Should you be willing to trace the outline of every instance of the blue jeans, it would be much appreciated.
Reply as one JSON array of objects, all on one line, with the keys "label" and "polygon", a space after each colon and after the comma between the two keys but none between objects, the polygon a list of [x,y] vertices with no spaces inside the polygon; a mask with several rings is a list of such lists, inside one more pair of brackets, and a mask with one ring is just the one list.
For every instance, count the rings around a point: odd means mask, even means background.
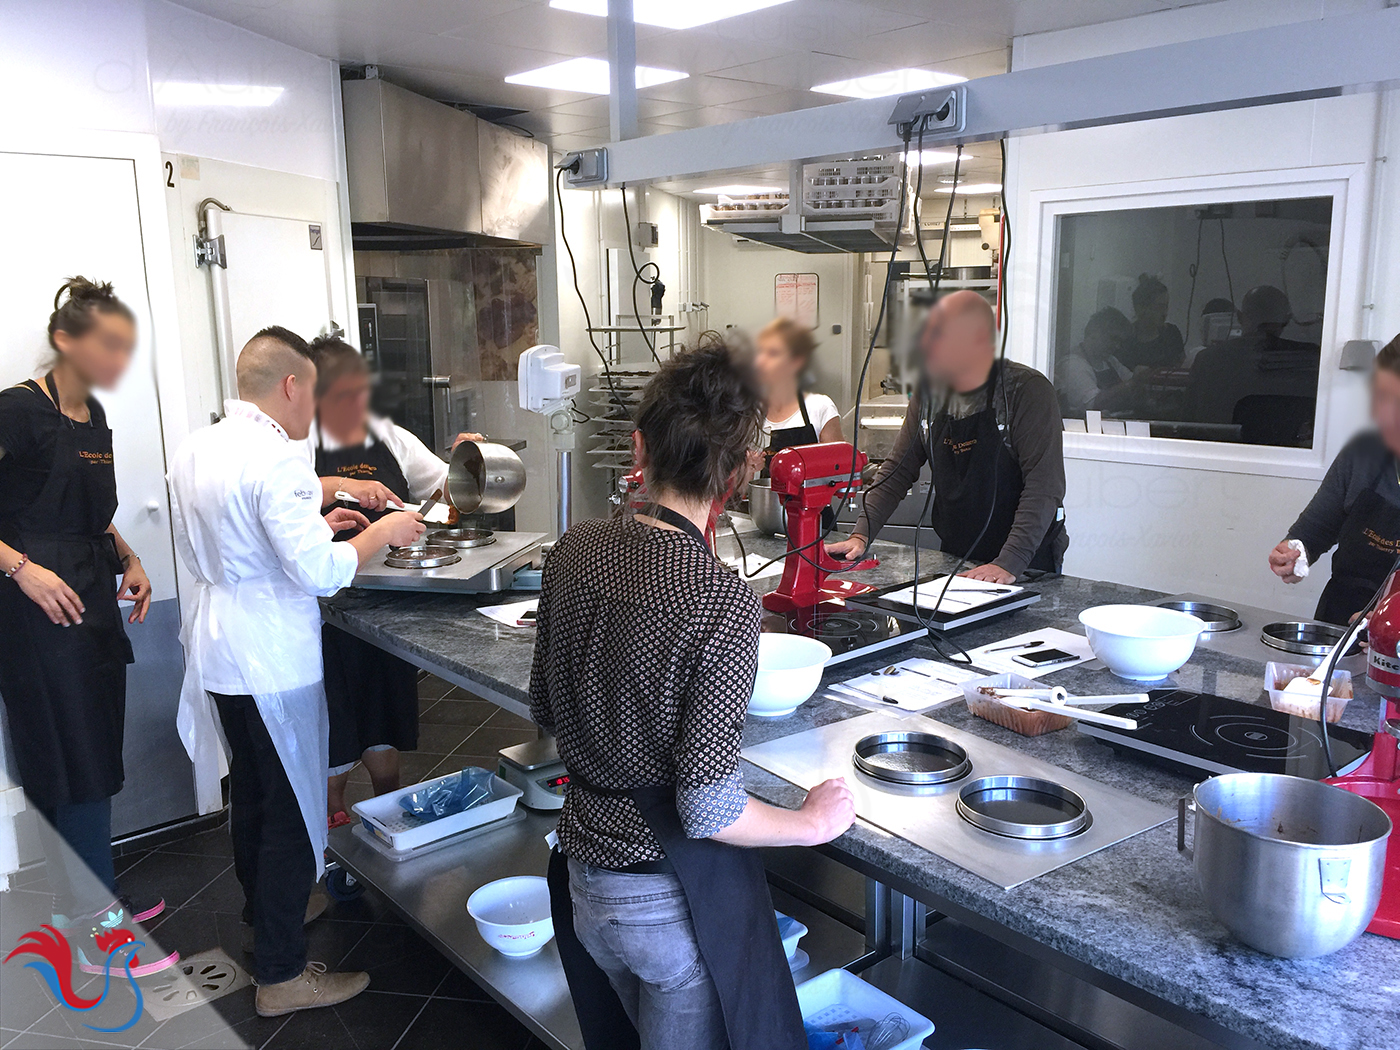
[{"label": "blue jeans", "polygon": [[70,920],[84,920],[111,906],[118,896],[111,845],[111,821],[112,801],[109,797],[89,802],[72,802],[37,807],[43,819],[40,823],[40,834],[46,856],[48,877],[53,896],[53,912]]},{"label": "blue jeans", "polygon": [[718,994],[700,953],[687,901],[674,874],[627,874],[589,866],[570,859],[569,868],[575,930],[584,947],[605,972],[639,1034],[643,1050],[726,1050],[728,1043]]}]

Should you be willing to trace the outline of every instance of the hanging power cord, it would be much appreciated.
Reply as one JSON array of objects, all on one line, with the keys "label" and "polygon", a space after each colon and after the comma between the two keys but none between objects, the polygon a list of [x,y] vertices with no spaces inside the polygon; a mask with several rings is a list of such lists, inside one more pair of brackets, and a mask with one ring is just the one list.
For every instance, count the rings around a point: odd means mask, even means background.
[{"label": "hanging power cord", "polygon": [[[587,303],[580,287],[575,257],[567,237],[562,194],[562,179],[564,170],[577,170],[577,161],[572,169],[561,167],[556,170],[555,182],[556,198],[559,204],[559,232],[569,260],[573,287],[583,311],[589,341],[603,367],[603,371],[611,396],[611,404],[623,413],[624,417],[631,421],[631,414],[617,389],[606,355],[598,345],[594,336],[593,325]],[[605,417],[611,414],[611,408]]]},{"label": "hanging power cord", "polygon": [[1236,303],[1226,245],[1226,229],[1225,220],[1223,216],[1219,220],[1221,252],[1230,299],[1232,304]]},{"label": "hanging power cord", "polygon": [[[840,516],[852,501],[852,490],[858,477],[859,425],[862,394],[878,337],[886,316],[895,263],[899,248],[898,243],[904,220],[909,187],[908,162],[913,129],[911,128],[904,134],[900,179],[899,200],[892,244],[877,318],[872,330],[858,381],[852,418],[852,438],[853,454],[851,468],[842,494],[832,516],[832,524],[824,529],[816,540],[771,559],[747,573],[742,563],[739,572],[746,578],[753,578],[765,569],[792,554],[802,555],[806,550],[824,543],[836,526]],[[731,521],[731,530],[737,540],[738,534]],[[800,202],[794,202],[794,206],[800,207]],[[878,486],[878,481],[870,490]]]},{"label": "hanging power cord", "polygon": [[1325,759],[1329,775],[1335,778],[1340,774],[1332,752],[1327,726],[1327,702],[1330,696],[1331,681],[1336,665],[1354,644],[1369,616],[1386,591],[1391,577],[1396,571],[1400,571],[1400,556],[1398,556],[1385,576],[1380,586],[1344,633],[1339,643],[1333,648],[1323,673],[1319,705],[1320,734],[1322,739]]},{"label": "hanging power cord", "polygon": [[[626,183],[621,186],[622,206],[627,237],[628,254],[634,273],[631,289],[631,298],[638,329],[651,355],[657,364],[661,363],[656,348],[656,344],[641,317],[637,296],[638,284],[646,284],[649,289],[660,280],[660,268],[655,262],[649,261],[639,267],[635,253],[634,236],[628,205]],[[649,268],[655,270],[654,274],[646,277],[645,272]]]},{"label": "hanging power cord", "polygon": [[[1184,343],[1189,346],[1194,301],[1200,264],[1203,230],[1205,219],[1201,217],[1198,221],[1198,230],[1196,242],[1195,262],[1188,269],[1191,279],[1186,316],[1186,328],[1184,338]],[[1208,333],[1202,331],[1202,339],[1206,337]]]}]

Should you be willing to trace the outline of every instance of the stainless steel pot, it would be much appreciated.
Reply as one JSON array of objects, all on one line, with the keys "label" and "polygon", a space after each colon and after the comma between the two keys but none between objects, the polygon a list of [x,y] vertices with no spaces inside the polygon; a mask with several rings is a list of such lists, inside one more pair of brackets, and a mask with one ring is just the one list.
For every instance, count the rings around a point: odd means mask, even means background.
[{"label": "stainless steel pot", "polygon": [[1323,783],[1283,774],[1237,773],[1213,777],[1194,788],[1196,815],[1193,847],[1185,845],[1187,798],[1182,798],[1178,818],[1178,849],[1191,856],[1198,884],[1212,914],[1240,940],[1261,951],[1284,958],[1309,958],[1334,952],[1361,935],[1378,907],[1391,822],[1380,808],[1360,796]]},{"label": "stainless steel pot", "polygon": [[463,441],[454,449],[450,459],[445,493],[450,504],[461,514],[498,513],[514,507],[525,488],[526,480],[523,464],[515,452],[505,446],[486,442]]},{"label": "stainless steel pot", "polygon": [[758,530],[768,535],[785,535],[786,529],[785,514],[781,498],[772,491],[770,479],[754,479],[749,485],[749,498],[750,514]]}]

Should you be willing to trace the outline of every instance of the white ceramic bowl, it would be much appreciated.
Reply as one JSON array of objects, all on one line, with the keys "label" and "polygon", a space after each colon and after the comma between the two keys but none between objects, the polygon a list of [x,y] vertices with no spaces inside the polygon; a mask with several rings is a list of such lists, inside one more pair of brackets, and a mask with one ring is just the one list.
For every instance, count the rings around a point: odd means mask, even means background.
[{"label": "white ceramic bowl", "polygon": [[766,632],[760,635],[758,665],[753,694],[748,707],[749,714],[759,717],[780,717],[790,714],[811,696],[819,684],[825,663],[832,655],[831,649],[817,640],[798,635]]},{"label": "white ceramic bowl", "polygon": [[540,876],[515,876],[487,883],[471,894],[466,906],[482,937],[492,947],[510,958],[528,958],[538,953],[554,936],[547,879]]},{"label": "white ceramic bowl", "polygon": [[1205,623],[1197,617],[1175,610],[1143,605],[1105,605],[1085,609],[1079,616],[1094,654],[1117,676],[1138,681],[1158,681],[1181,667],[1191,656]]}]

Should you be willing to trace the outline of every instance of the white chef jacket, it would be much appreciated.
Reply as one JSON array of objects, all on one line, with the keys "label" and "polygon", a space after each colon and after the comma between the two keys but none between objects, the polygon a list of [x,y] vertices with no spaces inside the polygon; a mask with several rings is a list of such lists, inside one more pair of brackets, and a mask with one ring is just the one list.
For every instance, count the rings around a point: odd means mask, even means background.
[{"label": "white chef jacket", "polygon": [[[420,502],[445,486],[449,465],[433,452],[413,433],[388,419],[371,415],[367,426],[368,432],[367,445],[377,442],[385,444],[398,463],[409,485],[409,501]],[[330,453],[345,447],[329,434],[322,431],[318,422],[313,422],[307,439],[299,444],[314,471],[316,449],[320,446]]]},{"label": "white chef jacket", "polygon": [[[351,583],[358,569],[358,554],[350,544],[332,543],[332,531],[320,514],[321,487],[298,442],[292,442],[278,424],[248,401],[225,401],[226,419],[191,434],[172,458],[169,474],[177,551],[200,582],[220,590],[236,588],[268,607],[235,610],[274,632],[266,640],[285,655],[275,682],[282,688],[297,688],[322,679],[319,596],[328,596]],[[193,649],[199,653],[205,689],[235,696],[259,692],[264,685],[246,680],[247,653],[235,653],[219,615],[209,615],[191,626],[201,633]]]}]

